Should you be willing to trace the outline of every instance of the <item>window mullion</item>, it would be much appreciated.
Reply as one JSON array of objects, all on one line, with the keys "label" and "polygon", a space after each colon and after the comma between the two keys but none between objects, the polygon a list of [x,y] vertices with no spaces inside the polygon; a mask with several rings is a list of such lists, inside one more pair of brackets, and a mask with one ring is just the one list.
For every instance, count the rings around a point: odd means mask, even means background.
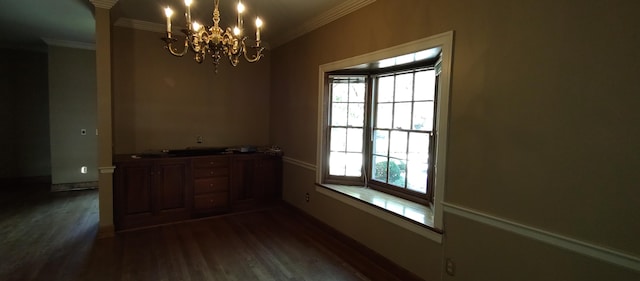
[{"label": "window mullion", "polygon": [[364,122],[363,126],[364,131],[363,138],[363,156],[362,154],[363,162],[363,174],[366,187],[369,181],[373,176],[372,169],[372,164],[371,164],[373,155],[372,150],[373,152],[373,130],[375,115],[373,111],[374,106],[373,105],[374,103],[373,92],[375,89],[373,85],[375,82],[371,75],[367,75],[365,79],[365,87]]},{"label": "window mullion", "polygon": [[387,169],[385,182],[389,185],[389,177],[391,172],[390,169],[390,165],[391,161],[390,157],[391,151],[391,134],[395,127],[395,120],[396,122],[395,114],[396,100],[395,96],[396,94],[396,90],[397,76],[393,74],[393,90],[392,100],[391,105],[392,103],[391,112],[392,110],[391,119],[392,117],[391,123],[391,127],[388,133],[387,151],[386,160],[387,164],[386,171]]}]

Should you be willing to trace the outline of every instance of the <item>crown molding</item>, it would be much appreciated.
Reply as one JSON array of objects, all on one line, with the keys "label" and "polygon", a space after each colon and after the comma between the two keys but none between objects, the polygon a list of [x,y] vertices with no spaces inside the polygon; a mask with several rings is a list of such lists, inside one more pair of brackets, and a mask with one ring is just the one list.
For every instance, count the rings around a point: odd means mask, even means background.
[{"label": "crown molding", "polygon": [[[149,31],[151,32],[162,33],[166,32],[166,25],[150,22],[139,20],[128,18],[120,18],[114,22],[114,26],[136,29],[137,30]],[[172,32],[177,31],[174,28]]]},{"label": "crown molding", "polygon": [[345,1],[331,9],[314,17],[302,24],[297,28],[292,29],[288,32],[272,40],[271,46],[276,47],[325,25],[364,7],[376,1],[374,0],[351,0],[349,1]]},{"label": "crown molding", "polygon": [[111,9],[118,1],[119,0],[90,0],[91,3],[97,8],[107,9]]},{"label": "crown molding", "polygon": [[74,41],[63,40],[48,38],[40,38],[49,46],[54,46],[72,48],[76,49],[95,50],[95,43],[91,43]]}]

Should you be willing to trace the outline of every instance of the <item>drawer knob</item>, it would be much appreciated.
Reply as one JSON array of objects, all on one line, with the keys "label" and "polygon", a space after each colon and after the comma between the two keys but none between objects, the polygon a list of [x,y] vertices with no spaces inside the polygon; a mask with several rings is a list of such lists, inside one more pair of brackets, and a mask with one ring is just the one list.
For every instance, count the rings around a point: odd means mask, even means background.
[{"label": "drawer knob", "polygon": [[213,187],[213,184],[211,183],[208,185],[211,187]]}]

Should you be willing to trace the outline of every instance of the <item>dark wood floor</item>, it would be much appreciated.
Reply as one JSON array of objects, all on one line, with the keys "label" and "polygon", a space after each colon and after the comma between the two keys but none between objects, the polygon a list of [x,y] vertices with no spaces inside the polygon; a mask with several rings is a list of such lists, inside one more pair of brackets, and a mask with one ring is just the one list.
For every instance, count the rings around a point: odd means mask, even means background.
[{"label": "dark wood floor", "polygon": [[0,202],[0,280],[283,280],[400,280],[385,268],[373,262],[369,255],[356,251],[297,211],[285,206],[281,206],[259,211],[217,217],[120,233],[112,238],[96,240],[97,224],[97,190],[56,193],[32,190],[28,192],[2,192]]}]

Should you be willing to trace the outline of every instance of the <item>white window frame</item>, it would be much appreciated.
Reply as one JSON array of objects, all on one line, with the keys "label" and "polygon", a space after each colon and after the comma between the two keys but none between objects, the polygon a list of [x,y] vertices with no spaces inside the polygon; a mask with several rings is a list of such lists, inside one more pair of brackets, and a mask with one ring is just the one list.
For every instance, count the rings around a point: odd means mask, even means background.
[{"label": "white window frame", "polygon": [[321,185],[325,171],[322,159],[327,152],[323,142],[326,141],[325,128],[326,121],[325,78],[327,73],[348,68],[359,65],[376,62],[385,59],[439,47],[442,51],[441,56],[442,60],[440,78],[436,95],[436,118],[435,131],[437,131],[434,170],[434,196],[432,210],[434,215],[433,228],[443,230],[443,202],[445,190],[445,175],[449,112],[449,107],[453,42],[453,31],[446,32],[400,45],[358,56],[324,64],[319,67],[318,82],[318,108],[316,174],[316,182]]}]

